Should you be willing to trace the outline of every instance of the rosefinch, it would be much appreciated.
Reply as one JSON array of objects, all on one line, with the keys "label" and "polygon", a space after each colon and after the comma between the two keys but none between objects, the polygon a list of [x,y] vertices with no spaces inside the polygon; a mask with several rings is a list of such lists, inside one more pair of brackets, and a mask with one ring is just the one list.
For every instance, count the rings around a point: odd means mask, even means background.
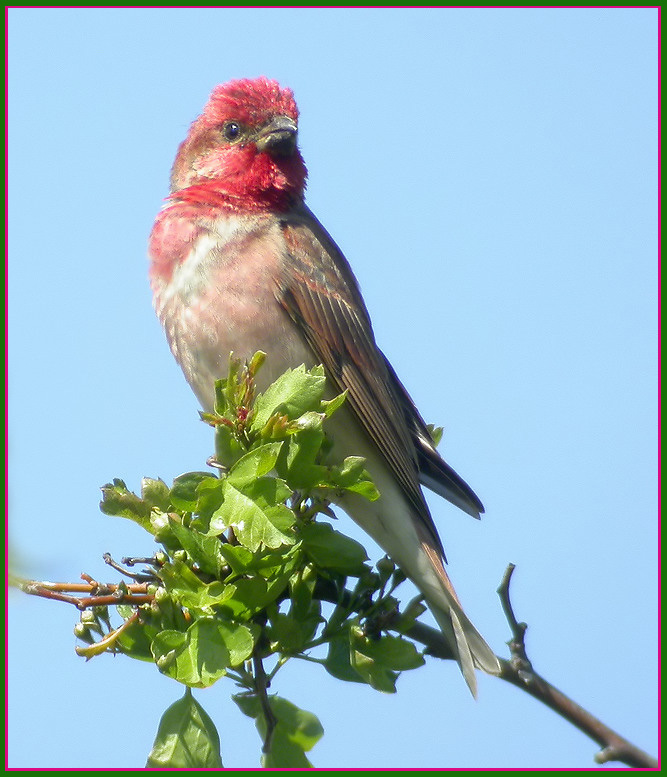
[{"label": "rosefinch", "polygon": [[297,108],[291,91],[264,77],[231,82],[215,88],[201,116],[195,120],[178,151],[171,175],[171,192],[155,223],[150,239],[151,279],[155,307],[173,353],[204,410],[213,411],[214,381],[225,376],[230,352],[243,359],[262,349],[268,356],[260,377],[267,384],[292,366],[323,364],[333,394],[348,390],[348,402],[332,419],[333,452],[338,456],[361,455],[381,495],[374,503],[354,494],[339,500],[346,511],[385,550],[422,592],[458,661],[471,692],[476,693],[475,667],[498,674],[498,659],[464,613],[443,566],[444,551],[420,487],[420,482],[476,518],[484,508],[470,487],[439,457],[425,423],[375,341],[370,319],[352,271],[335,243],[304,203],[306,168],[297,146]]}]

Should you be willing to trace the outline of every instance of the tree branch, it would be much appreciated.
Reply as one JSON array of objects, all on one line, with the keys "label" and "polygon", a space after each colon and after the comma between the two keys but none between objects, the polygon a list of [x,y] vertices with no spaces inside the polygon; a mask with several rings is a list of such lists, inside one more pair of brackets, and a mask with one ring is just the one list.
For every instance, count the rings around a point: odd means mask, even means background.
[{"label": "tree branch", "polygon": [[47,581],[37,581],[14,578],[12,582],[25,593],[31,595],[72,604],[80,610],[84,610],[92,607],[123,604],[138,605],[149,603],[153,601],[154,595],[148,593],[148,584],[122,584],[108,583],[102,584],[83,574],[85,583],[55,583]]},{"label": "tree branch", "polygon": [[607,726],[547,681],[535,671],[526,653],[525,638],[527,624],[517,621],[510,601],[509,590],[510,581],[515,565],[509,564],[498,591],[504,611],[511,629],[512,637],[508,644],[510,648],[511,657],[509,661],[501,659],[502,673],[501,678],[520,688],[553,710],[600,745],[602,749],[595,755],[595,761],[600,764],[615,761],[637,768],[657,768],[659,762]]},{"label": "tree branch", "polygon": [[[591,738],[603,748],[593,758],[600,764],[615,761],[634,768],[658,768],[658,761],[613,730],[552,685],[534,670],[526,652],[524,636],[528,625],[518,622],[514,614],[509,595],[509,583],[515,567],[510,563],[497,590],[512,633],[512,638],[508,643],[511,655],[510,661],[499,656],[502,670],[499,677],[540,701]],[[402,633],[426,646],[429,654],[445,659],[452,659],[453,655],[441,632],[424,624],[417,623]]]},{"label": "tree branch", "polygon": [[264,754],[270,754],[273,737],[277,723],[277,720],[270,705],[267,693],[269,681],[265,672],[262,660],[259,656],[253,656],[252,660],[254,673],[254,680],[255,690],[258,697],[266,725],[266,730],[262,750]]}]

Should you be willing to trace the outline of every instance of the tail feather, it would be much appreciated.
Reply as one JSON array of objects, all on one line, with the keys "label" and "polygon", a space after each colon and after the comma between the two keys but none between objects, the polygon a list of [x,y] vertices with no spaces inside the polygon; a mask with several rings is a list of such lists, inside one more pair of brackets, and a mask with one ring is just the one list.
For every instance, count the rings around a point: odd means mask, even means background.
[{"label": "tail feather", "polygon": [[454,653],[465,680],[473,696],[477,698],[477,685],[475,673],[475,669],[480,669],[489,674],[498,675],[501,669],[498,659],[486,642],[463,612],[457,603],[449,602],[446,608],[440,605],[436,605],[432,600],[427,600],[434,616],[444,636]]},{"label": "tail feather", "polygon": [[440,584],[436,590],[430,585],[426,600],[444,636],[454,653],[470,691],[476,699],[477,685],[474,669],[478,668],[492,675],[498,675],[501,670],[498,658],[464,612],[439,555],[429,543],[422,541],[422,547],[431,564]]},{"label": "tail feather", "polygon": [[456,611],[451,608],[446,613],[431,605],[432,611],[443,633],[454,653],[464,678],[474,698],[477,698],[477,684],[475,672],[475,663],[468,640]]},{"label": "tail feather", "polygon": [[476,693],[475,669],[481,669],[492,674],[500,674],[500,665],[494,653],[464,613],[445,570],[442,549],[425,502],[420,513],[408,499],[394,474],[378,460],[377,452],[352,422],[336,429],[333,453],[346,455],[349,450],[365,456],[370,474],[381,495],[380,499],[370,502],[355,494],[340,495],[336,500],[361,527],[375,540],[421,591],[456,659],[472,694]]}]

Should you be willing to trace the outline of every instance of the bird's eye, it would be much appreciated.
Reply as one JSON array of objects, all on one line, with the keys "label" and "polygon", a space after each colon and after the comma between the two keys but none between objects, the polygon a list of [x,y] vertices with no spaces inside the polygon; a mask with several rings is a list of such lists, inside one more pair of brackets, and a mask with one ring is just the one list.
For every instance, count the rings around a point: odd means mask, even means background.
[{"label": "bird's eye", "polygon": [[241,126],[238,122],[233,121],[229,121],[222,127],[222,132],[226,140],[231,142],[237,140],[240,136],[242,131]]}]

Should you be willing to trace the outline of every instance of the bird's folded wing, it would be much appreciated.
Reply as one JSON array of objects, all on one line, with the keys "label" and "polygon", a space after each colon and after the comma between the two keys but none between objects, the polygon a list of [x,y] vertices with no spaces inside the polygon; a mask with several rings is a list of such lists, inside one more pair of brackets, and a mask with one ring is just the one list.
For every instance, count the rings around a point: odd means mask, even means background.
[{"label": "bird's folded wing", "polygon": [[352,272],[336,245],[310,212],[304,209],[302,213],[285,219],[281,224],[290,261],[279,282],[278,300],[301,328],[310,346],[323,365],[337,390],[348,392],[348,404],[390,467],[411,505],[427,527],[436,548],[442,553],[442,547],[419,485],[417,454],[394,381],[393,372],[388,371],[384,357],[376,346],[369,318]]},{"label": "bird's folded wing", "polygon": [[386,368],[391,376],[413,438],[417,451],[420,482],[427,487],[448,500],[473,517],[478,518],[485,511],[481,501],[470,487],[443,459],[437,451],[427,427],[407,391],[396,375],[391,365],[385,357]]}]

